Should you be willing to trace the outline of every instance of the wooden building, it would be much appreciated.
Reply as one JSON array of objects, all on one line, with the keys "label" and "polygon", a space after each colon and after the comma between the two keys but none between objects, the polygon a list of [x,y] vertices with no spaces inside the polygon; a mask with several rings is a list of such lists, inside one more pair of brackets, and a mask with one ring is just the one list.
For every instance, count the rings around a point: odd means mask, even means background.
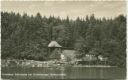
[{"label": "wooden building", "polygon": [[50,56],[49,55],[50,59],[58,59],[56,60],[60,59],[60,57],[62,50],[62,46],[60,45],[55,41],[51,41],[48,45],[48,51],[50,52],[48,52]]}]

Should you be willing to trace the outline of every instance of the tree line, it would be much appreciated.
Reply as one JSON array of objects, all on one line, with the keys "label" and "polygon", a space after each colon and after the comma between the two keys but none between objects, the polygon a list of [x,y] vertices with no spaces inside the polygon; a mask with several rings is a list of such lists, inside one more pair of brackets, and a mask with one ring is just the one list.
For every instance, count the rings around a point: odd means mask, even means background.
[{"label": "tree line", "polygon": [[68,17],[64,19],[59,18],[61,17],[48,16],[50,17],[43,16],[39,13],[38,12],[36,16],[31,15],[31,16],[25,13],[22,15],[18,13],[10,12],[1,12],[1,49],[1,53],[2,59],[12,58],[19,59],[24,59],[43,60],[47,60],[48,58],[48,50],[47,46],[51,40],[56,40],[61,46],[69,48],[75,48],[77,51],[77,57],[80,58],[84,57],[86,53],[87,54],[103,55],[103,56],[108,58],[110,62],[110,64],[120,66],[125,66],[126,64],[126,16],[122,15],[120,15],[112,19],[110,17],[109,19],[104,17],[102,18],[96,18],[94,14],[93,14],[89,16],[88,15],[84,18],[77,17],[77,19],[73,20]]}]

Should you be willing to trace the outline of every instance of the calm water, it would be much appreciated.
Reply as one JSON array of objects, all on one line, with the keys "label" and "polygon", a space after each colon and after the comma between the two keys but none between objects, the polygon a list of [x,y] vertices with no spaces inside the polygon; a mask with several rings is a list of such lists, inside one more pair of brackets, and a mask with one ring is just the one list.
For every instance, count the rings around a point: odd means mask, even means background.
[{"label": "calm water", "polygon": [[[49,79],[53,78],[57,79],[55,78],[64,79],[125,79],[126,75],[126,69],[122,68],[113,68],[115,67],[111,68],[94,68],[90,67],[92,68],[82,67],[68,67],[66,68],[2,68],[2,78],[23,78],[38,79]],[[17,75],[11,75],[15,73]]]}]

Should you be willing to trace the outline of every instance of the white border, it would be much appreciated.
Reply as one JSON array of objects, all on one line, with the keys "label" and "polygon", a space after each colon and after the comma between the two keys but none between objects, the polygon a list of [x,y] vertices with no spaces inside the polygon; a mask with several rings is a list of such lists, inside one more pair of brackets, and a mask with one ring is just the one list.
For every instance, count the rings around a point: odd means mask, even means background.
[{"label": "white border", "polygon": [[0,0],[3,1],[128,1],[128,0]]},{"label": "white border", "polygon": [[[0,13],[1,11],[1,1],[126,1],[126,12],[127,22],[126,26],[127,24],[126,29],[127,33],[126,31],[127,34],[126,35],[126,40],[127,38],[126,43],[128,47],[128,15],[127,17],[128,13],[128,0],[0,0]],[[126,80],[128,80],[128,76],[127,72],[128,66],[128,60],[127,56],[128,58],[127,52],[128,54],[128,49],[126,46],[126,62],[127,66],[126,69],[127,67],[126,72]],[[0,14],[0,54],[1,52],[1,12]],[[0,55],[0,75],[1,75],[1,53]],[[0,76],[0,80],[2,80],[1,77],[1,76]]]},{"label": "white border", "polygon": [[126,14],[127,18],[126,21],[127,19],[126,28],[126,45],[127,43],[126,48],[126,62],[127,66],[126,69],[127,67],[126,72],[126,80],[128,79],[128,75],[127,71],[128,67],[128,57],[127,52],[128,54],[128,47],[127,49],[128,45],[128,0],[126,0]]}]

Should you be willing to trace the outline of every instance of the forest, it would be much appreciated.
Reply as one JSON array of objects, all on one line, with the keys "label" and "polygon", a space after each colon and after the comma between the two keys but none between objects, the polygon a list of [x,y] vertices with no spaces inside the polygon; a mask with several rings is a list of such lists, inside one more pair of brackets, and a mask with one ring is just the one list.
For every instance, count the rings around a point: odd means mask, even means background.
[{"label": "forest", "polygon": [[[59,16],[58,17],[52,16],[48,16],[50,17],[43,16],[39,13],[38,12],[35,16],[26,14],[25,12],[22,16],[20,13],[8,12],[1,12],[1,58],[4,59],[21,59],[38,60],[43,61],[48,59],[48,45],[51,40],[55,40],[61,45],[64,47],[71,48],[78,50],[76,54],[78,58],[82,58],[85,54],[92,54],[99,55],[99,54],[104,56],[107,57],[112,65],[121,66],[125,66],[126,64],[126,16],[122,15],[122,14],[114,18],[104,18],[106,17],[100,18],[96,18],[94,14],[90,15],[87,15],[83,18],[77,17],[77,19],[75,20],[69,19],[71,18],[67,16],[67,18],[63,19]],[[82,43],[78,46],[74,45],[79,42]]]}]

